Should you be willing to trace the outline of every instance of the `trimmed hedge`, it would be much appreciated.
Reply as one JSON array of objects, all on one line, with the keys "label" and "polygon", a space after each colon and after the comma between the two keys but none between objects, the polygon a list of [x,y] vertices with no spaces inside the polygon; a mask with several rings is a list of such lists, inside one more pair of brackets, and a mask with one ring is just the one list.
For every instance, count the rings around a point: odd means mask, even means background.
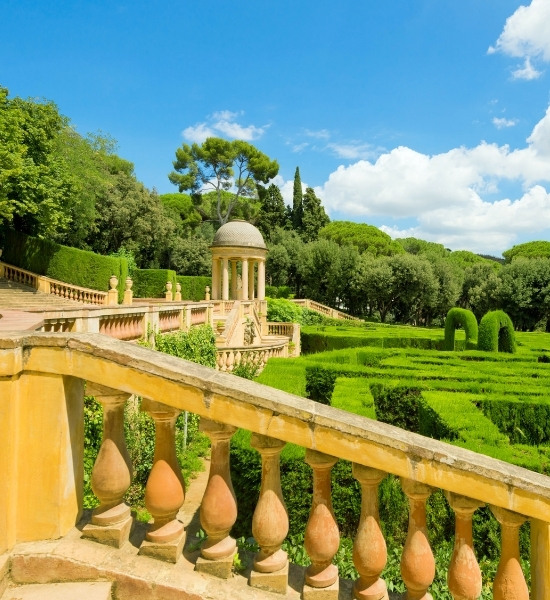
[{"label": "trimmed hedge", "polygon": [[164,298],[166,291],[166,284],[168,281],[172,282],[172,292],[175,293],[176,289],[176,275],[175,271],[168,269],[137,269],[134,273],[134,283],[133,287],[134,297],[141,298]]},{"label": "trimmed hedge", "polygon": [[465,309],[456,307],[449,310],[445,322],[445,330],[444,349],[452,351],[455,350],[455,331],[460,325],[464,328],[466,337],[465,346],[467,348],[476,347],[478,336],[478,325],[477,320],[472,311]]},{"label": "trimmed hedge", "polygon": [[61,245],[53,242],[37,238],[18,232],[7,230],[2,258],[5,262],[40,275],[43,275],[62,282],[100,291],[109,291],[109,278],[115,274],[119,281],[118,286],[119,300],[122,299],[125,287],[125,280],[128,275],[128,264],[126,258],[99,255],[95,253]]},{"label": "trimmed hedge", "polygon": [[[176,275],[176,282],[181,284],[181,292],[182,300],[201,301],[205,300],[205,289],[207,285],[212,291],[212,278],[207,276],[186,276]],[[175,287],[172,291],[175,292]]]},{"label": "trimmed hedge", "polygon": [[491,352],[499,352],[516,353],[516,346],[513,323],[508,315],[501,310],[487,312],[482,319],[479,327],[478,344],[478,349]]}]

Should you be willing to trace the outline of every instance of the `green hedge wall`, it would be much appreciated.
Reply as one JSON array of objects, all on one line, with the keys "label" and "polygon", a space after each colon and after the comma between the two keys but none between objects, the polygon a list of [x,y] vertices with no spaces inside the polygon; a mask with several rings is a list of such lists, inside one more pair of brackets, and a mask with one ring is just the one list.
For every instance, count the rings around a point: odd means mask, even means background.
[{"label": "green hedge wall", "polygon": [[508,315],[501,310],[487,312],[482,319],[479,327],[478,344],[478,349],[493,352],[501,352],[516,353],[516,347],[513,323]]},{"label": "green hedge wall", "polygon": [[175,293],[176,289],[176,275],[175,271],[168,269],[138,269],[134,271],[133,287],[134,297],[139,298],[164,298],[166,291],[166,282],[172,281],[172,292]]},{"label": "green hedge wall", "polygon": [[452,351],[455,350],[455,329],[460,326],[464,327],[466,337],[465,346],[467,348],[474,347],[477,342],[478,336],[478,324],[475,316],[472,311],[465,309],[456,307],[449,310],[445,322],[445,328],[444,349]]},{"label": "green hedge wall", "polygon": [[208,286],[212,291],[212,278],[207,276],[184,276],[178,275],[176,278],[177,282],[181,284],[181,290],[182,300],[201,301],[205,299],[205,287]]},{"label": "green hedge wall", "polygon": [[126,258],[105,256],[82,250],[65,246],[49,241],[36,238],[14,231],[7,231],[2,256],[4,262],[63,282],[100,291],[109,291],[109,279],[114,273],[118,278],[119,301],[122,299],[125,287],[125,280],[128,275],[128,264]]}]

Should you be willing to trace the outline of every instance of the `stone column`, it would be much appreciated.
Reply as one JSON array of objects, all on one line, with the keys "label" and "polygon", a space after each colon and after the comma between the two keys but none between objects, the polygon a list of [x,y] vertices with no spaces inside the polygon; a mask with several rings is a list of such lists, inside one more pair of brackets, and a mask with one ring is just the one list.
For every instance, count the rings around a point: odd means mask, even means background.
[{"label": "stone column", "polygon": [[129,538],[132,522],[130,507],[123,502],[123,497],[131,484],[132,472],[131,460],[126,447],[124,435],[124,407],[130,395],[98,384],[88,383],[86,393],[96,397],[103,407],[103,439],[92,471],[91,486],[94,493],[100,501],[100,505],[93,511],[91,523],[83,528],[83,537],[120,548]]},{"label": "stone column", "polygon": [[531,554],[530,558],[531,568],[531,591],[533,600],[547,600],[550,596],[550,523],[533,518],[530,520],[531,526]]},{"label": "stone column", "polygon": [[427,591],[435,576],[435,560],[429,544],[426,523],[426,502],[433,490],[425,484],[408,479],[401,478],[402,487],[409,500],[410,505],[408,533],[401,560],[401,570],[402,578],[407,588],[407,600],[432,600],[432,596]]},{"label": "stone column", "polygon": [[201,556],[197,560],[195,570],[227,579],[231,576],[234,556],[236,552],[236,543],[229,533],[237,518],[237,508],[236,499],[230,476],[230,461],[229,457],[230,439],[238,428],[202,418],[201,419],[199,429],[211,439],[211,456],[209,478],[200,509],[200,517],[201,525],[208,537],[201,547]]},{"label": "stone column", "polygon": [[249,300],[249,278],[248,280],[249,272],[249,266],[248,259],[244,258],[242,261],[242,289],[241,300]]},{"label": "stone column", "polygon": [[526,517],[514,512],[495,506],[490,506],[491,510],[501,525],[501,555],[498,568],[493,585],[493,600],[529,600],[529,594],[526,582],[521,567],[519,557],[519,528],[525,522]]},{"label": "stone column", "polygon": [[306,461],[313,471],[313,497],[312,506],[305,532],[304,546],[311,560],[311,564],[306,571],[302,600],[314,600],[318,597],[324,600],[337,600],[339,592],[338,571],[337,567],[332,564],[332,559],[338,550],[340,537],[338,528],[333,512],[331,498],[331,470],[338,459],[334,457],[306,448]]},{"label": "stone column", "polygon": [[265,259],[260,259],[258,262],[258,275],[257,292],[257,296],[258,300],[265,300]]},{"label": "stone column", "polygon": [[228,266],[228,259],[224,257],[222,260],[222,300],[225,301],[229,300],[229,284],[228,277],[229,279]]},{"label": "stone column", "polygon": [[261,550],[255,556],[253,568],[250,575],[250,586],[279,593],[286,594],[288,579],[288,562],[287,553],[280,548],[287,534],[289,526],[287,510],[283,498],[280,480],[279,457],[285,443],[279,440],[258,434],[252,434],[251,445],[262,455],[262,479],[259,500],[253,515],[252,526],[253,535]]},{"label": "stone column", "polygon": [[125,288],[123,302],[124,305],[131,305],[133,302],[133,290],[132,292],[133,280],[129,277],[127,277],[125,281]]},{"label": "stone column", "polygon": [[231,299],[236,300],[237,298],[237,284],[238,280],[237,273],[237,262],[234,258],[231,261]]},{"label": "stone column", "polygon": [[185,488],[180,466],[177,460],[175,442],[175,422],[180,410],[152,400],[143,398],[141,409],[149,413],[155,422],[155,450],[152,469],[146,485],[145,496],[145,505],[155,520],[140,548],[139,553],[148,555],[174,563],[180,558],[185,540],[184,524],[176,519],[177,514],[183,503],[185,494]]},{"label": "stone column", "polygon": [[255,262],[254,260],[249,260],[248,289],[248,300],[255,300],[255,280],[254,276]]},{"label": "stone column", "polygon": [[448,492],[446,496],[449,503],[455,514],[455,538],[453,552],[448,572],[448,583],[449,589],[455,600],[477,600],[481,594],[482,586],[481,572],[473,548],[472,523],[473,514],[483,503],[467,497]]},{"label": "stone column", "polygon": [[388,600],[387,584],[379,577],[387,562],[387,552],[385,540],[380,527],[378,505],[378,486],[385,476],[385,472],[359,464],[352,463],[352,475],[360,482],[362,491],[361,514],[357,534],[354,541],[353,550],[353,558],[355,566],[360,576],[354,586],[354,598],[360,600],[370,600],[374,598],[381,600]]},{"label": "stone column", "polygon": [[211,294],[212,300],[220,300],[220,265],[219,258],[213,255],[212,266],[212,287]]}]

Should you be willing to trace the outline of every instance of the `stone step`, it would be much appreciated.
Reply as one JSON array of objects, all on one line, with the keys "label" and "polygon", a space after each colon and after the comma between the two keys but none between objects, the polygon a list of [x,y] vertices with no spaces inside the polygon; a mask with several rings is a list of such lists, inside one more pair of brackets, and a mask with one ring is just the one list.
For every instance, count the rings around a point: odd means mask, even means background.
[{"label": "stone step", "polygon": [[111,600],[112,596],[112,583],[108,582],[76,582],[70,583],[30,584],[10,587],[5,591],[0,600]]},{"label": "stone step", "polygon": [[0,309],[11,309],[21,311],[55,310],[61,308],[85,306],[81,303],[53,295],[38,291],[31,287],[1,278],[0,279]]}]

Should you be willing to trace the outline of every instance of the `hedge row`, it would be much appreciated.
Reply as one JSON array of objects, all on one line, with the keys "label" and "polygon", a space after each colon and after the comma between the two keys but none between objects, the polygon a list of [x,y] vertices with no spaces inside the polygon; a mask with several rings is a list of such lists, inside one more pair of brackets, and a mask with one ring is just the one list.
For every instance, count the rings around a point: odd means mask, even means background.
[{"label": "hedge row", "polygon": [[516,351],[516,347],[513,323],[508,315],[502,310],[488,312],[482,319],[479,327],[478,344],[478,349],[493,352],[502,352],[513,353]]},{"label": "hedge row", "polygon": [[169,280],[172,284],[172,290],[174,294],[176,290],[176,275],[175,271],[168,269],[135,269],[133,276],[133,287],[134,297],[141,298],[164,298],[166,291],[166,284]]},{"label": "hedge row", "polygon": [[109,291],[109,278],[115,274],[118,279],[119,300],[122,300],[125,287],[125,280],[128,275],[128,264],[126,258],[105,256],[82,250],[65,246],[49,241],[25,235],[19,232],[8,230],[6,233],[2,259],[7,263],[24,269],[62,282],[100,291]]},{"label": "hedge row", "polygon": [[462,326],[465,331],[466,338],[465,343],[466,348],[472,348],[477,345],[478,331],[478,325],[477,320],[472,311],[465,309],[456,307],[449,310],[445,322],[444,349],[452,351],[455,350],[455,331],[458,327]]},{"label": "hedge row", "polygon": [[212,285],[212,278],[207,276],[181,276],[179,274],[176,278],[177,282],[181,284],[181,290],[182,300],[201,301],[205,299],[205,289],[208,285],[211,291]]}]

